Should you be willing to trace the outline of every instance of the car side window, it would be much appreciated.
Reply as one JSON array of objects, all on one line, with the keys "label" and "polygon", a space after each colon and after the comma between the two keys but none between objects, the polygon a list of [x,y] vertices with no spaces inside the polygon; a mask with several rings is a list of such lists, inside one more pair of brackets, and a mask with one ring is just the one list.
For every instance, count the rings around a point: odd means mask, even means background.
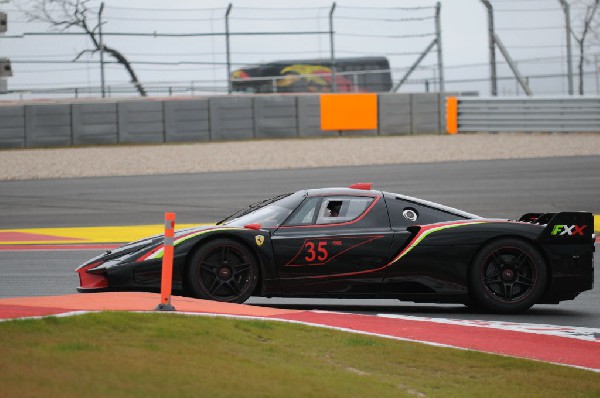
[{"label": "car side window", "polygon": [[285,225],[306,225],[315,224],[315,219],[316,209],[321,199],[320,197],[310,197],[304,200],[304,201],[286,222]]},{"label": "car side window", "polygon": [[391,223],[393,228],[406,228],[413,225],[424,225],[439,222],[453,221],[466,219],[465,217],[429,208],[420,204],[404,200],[403,198],[391,196],[386,198]]},{"label": "car side window", "polygon": [[361,216],[371,203],[373,202],[374,198],[370,197],[351,197],[333,196],[324,198],[320,205],[316,224],[327,224],[351,221]]}]

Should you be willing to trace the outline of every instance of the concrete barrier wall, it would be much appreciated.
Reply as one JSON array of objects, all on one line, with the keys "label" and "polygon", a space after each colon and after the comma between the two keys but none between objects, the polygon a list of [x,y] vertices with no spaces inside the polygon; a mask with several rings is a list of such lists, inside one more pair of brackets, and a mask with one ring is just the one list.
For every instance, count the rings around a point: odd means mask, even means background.
[{"label": "concrete barrier wall", "polygon": [[143,99],[84,102],[64,102],[44,104],[14,104],[0,105],[0,148],[47,147],[131,143],[191,142],[306,137],[322,137],[344,135],[398,135],[405,134],[442,133],[443,127],[439,124],[443,117],[444,102],[438,94],[379,94],[378,99],[378,130],[333,132],[321,130],[320,98],[318,94],[284,95],[264,95],[224,96],[170,100]]},{"label": "concrete barrier wall", "polygon": [[43,105],[29,105],[25,107],[25,142],[27,147],[48,147],[67,146],[72,145],[71,112],[71,106],[67,104],[45,104]]},{"label": "concrete barrier wall", "polygon": [[391,94],[379,94],[379,135],[415,134],[436,134],[445,131],[445,96],[438,93],[426,93],[422,94],[407,94],[403,95]]},{"label": "concrete barrier wall", "polygon": [[383,135],[412,134],[413,130],[412,119],[412,106],[411,95],[380,94],[378,107],[379,133]]},{"label": "concrete barrier wall", "polygon": [[265,96],[263,97],[256,97],[253,102],[254,106],[254,124],[255,138],[292,138],[298,136],[298,121],[297,98],[290,96]]},{"label": "concrete barrier wall", "polygon": [[73,145],[100,144],[114,144],[118,142],[117,103],[91,103],[89,104],[73,104],[71,108],[72,127],[73,135]]},{"label": "concrete barrier wall", "polygon": [[224,96],[209,99],[210,113],[210,123],[211,139],[216,141],[231,140],[241,140],[252,139],[254,136],[253,101],[252,97],[230,97]]},{"label": "concrete barrier wall", "polygon": [[21,148],[25,147],[25,106],[5,106],[0,108],[0,147],[5,148]]},{"label": "concrete barrier wall", "polygon": [[175,101],[164,101],[164,114],[166,142],[185,142],[210,141],[210,127],[209,100],[203,100]]},{"label": "concrete barrier wall", "polygon": [[163,101],[141,101],[127,101],[119,102],[117,106],[118,112],[118,132],[119,142],[126,143],[158,143],[165,142]]},{"label": "concrete barrier wall", "polygon": [[412,125],[412,134],[432,134],[440,131],[442,118],[440,114],[440,110],[444,104],[440,104],[440,96],[436,93],[425,93],[427,94],[411,95]]},{"label": "concrete barrier wall", "polygon": [[298,121],[298,134],[302,137],[314,137],[331,135],[331,133],[321,130],[320,125],[320,99],[318,95],[302,95],[297,97]]}]

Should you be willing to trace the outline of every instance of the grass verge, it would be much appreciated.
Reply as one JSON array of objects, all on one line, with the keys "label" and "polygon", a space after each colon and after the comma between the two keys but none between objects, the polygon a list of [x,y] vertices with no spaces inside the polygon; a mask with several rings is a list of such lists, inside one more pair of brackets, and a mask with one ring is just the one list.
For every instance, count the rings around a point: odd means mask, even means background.
[{"label": "grass verge", "polygon": [[117,313],[104,312],[66,318],[51,317],[38,320],[17,320],[0,323],[0,396],[37,397],[139,397],[158,396],[181,397],[422,397],[596,397],[600,396],[600,374],[572,368],[475,352],[429,346],[285,323],[176,315]]}]

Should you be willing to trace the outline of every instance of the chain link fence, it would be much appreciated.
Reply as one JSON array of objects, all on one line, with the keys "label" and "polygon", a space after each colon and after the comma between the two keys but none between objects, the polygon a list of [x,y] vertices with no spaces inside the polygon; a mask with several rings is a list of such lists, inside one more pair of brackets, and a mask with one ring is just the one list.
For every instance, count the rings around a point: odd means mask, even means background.
[{"label": "chain link fence", "polygon": [[[332,3],[311,7],[260,7],[258,2],[235,3],[231,6],[180,8],[172,7],[154,8],[121,6],[119,2],[107,0],[102,14],[104,43],[122,52],[127,58],[149,96],[192,96],[210,94],[227,94],[230,90],[230,72],[279,60],[332,60],[351,57],[386,57],[389,61],[389,73],[394,85],[407,77],[398,92],[438,92],[442,87],[449,92],[489,95],[490,75],[488,62],[441,65],[435,50],[425,51],[439,33],[439,51],[444,43],[444,31],[436,31],[436,1],[421,1],[414,7],[352,6]],[[24,3],[18,1],[0,6],[8,16],[8,31],[0,36],[0,57],[10,58],[13,73],[0,100],[19,100],[43,98],[77,98],[100,97],[102,93],[101,70],[104,69],[104,90],[107,97],[138,96],[124,67],[106,53],[102,64],[98,51],[86,51],[94,48],[89,36],[76,27],[61,31],[45,22],[31,20]],[[566,42],[564,15],[558,0],[494,0],[496,30],[535,95],[564,95],[568,93]],[[599,73],[600,47],[590,39],[586,52],[583,77],[586,94],[600,94]],[[498,57],[498,94],[504,96],[524,95],[507,63]],[[100,1],[90,1],[86,3],[88,20],[93,27],[100,16]],[[581,28],[579,23],[583,9],[575,4],[571,9],[574,32]],[[575,50],[572,62],[577,62]]]}]

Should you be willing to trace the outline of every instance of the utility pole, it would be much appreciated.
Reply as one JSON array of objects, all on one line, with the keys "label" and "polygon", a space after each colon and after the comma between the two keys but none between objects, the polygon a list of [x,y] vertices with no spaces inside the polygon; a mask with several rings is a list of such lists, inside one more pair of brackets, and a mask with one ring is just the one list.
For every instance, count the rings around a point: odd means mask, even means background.
[{"label": "utility pole", "polygon": [[495,51],[495,45],[494,36],[495,36],[493,8],[489,0],[481,0],[481,1],[487,9],[488,19],[488,42],[490,62],[490,71],[491,93],[492,96],[498,96],[497,83],[496,58]]},{"label": "utility pole", "polygon": [[106,98],[105,79],[105,72],[104,53],[103,32],[102,27],[103,29],[103,23],[102,16],[104,8],[104,2],[102,2],[100,6],[98,17],[99,36],[100,58],[100,68],[101,90],[101,94],[102,98]]},{"label": "utility pole", "polygon": [[333,19],[333,15],[336,7],[336,3],[334,1],[329,13],[329,25],[330,47],[330,65],[332,76],[332,92],[337,92],[336,70],[336,66],[334,44],[334,38]]},{"label": "utility pole", "polygon": [[594,53],[594,58],[596,69],[596,95],[600,95],[600,79],[598,79],[598,75],[600,75],[600,64],[598,64],[598,57],[600,54],[596,53],[595,55]]},{"label": "utility pole", "polygon": [[566,43],[567,51],[567,60],[568,86],[568,94],[573,96],[574,92],[573,80],[572,57],[571,34],[570,8],[569,3],[565,0],[559,0],[562,6],[565,16]]},{"label": "utility pole", "polygon": [[[9,77],[13,75],[10,60],[7,58],[0,58],[0,93],[4,93],[8,91],[7,82],[3,77]],[[8,17],[6,13],[0,11],[0,35],[5,33],[8,28]]]},{"label": "utility pole", "polygon": [[227,83],[228,87],[227,91],[229,95],[232,93],[231,71],[230,48],[230,38],[229,23],[229,19],[230,13],[232,9],[232,3],[229,3],[226,11],[225,18],[225,25],[226,35],[225,33],[226,41],[226,53],[227,75]]},{"label": "utility pole", "polygon": [[481,1],[487,9],[488,15],[488,29],[489,41],[490,63],[491,95],[496,97],[498,94],[497,82],[496,59],[495,49],[496,45],[504,57],[512,72],[523,89],[528,96],[533,95],[529,87],[527,79],[523,78],[518,69],[517,65],[510,56],[509,52],[503,44],[499,37],[495,32],[494,23],[493,8],[489,0],[481,0]]},{"label": "utility pole", "polygon": [[444,72],[443,65],[442,51],[441,34],[441,5],[439,1],[436,4],[435,21],[436,31],[437,53],[438,63],[439,87],[440,94],[445,92]]}]

